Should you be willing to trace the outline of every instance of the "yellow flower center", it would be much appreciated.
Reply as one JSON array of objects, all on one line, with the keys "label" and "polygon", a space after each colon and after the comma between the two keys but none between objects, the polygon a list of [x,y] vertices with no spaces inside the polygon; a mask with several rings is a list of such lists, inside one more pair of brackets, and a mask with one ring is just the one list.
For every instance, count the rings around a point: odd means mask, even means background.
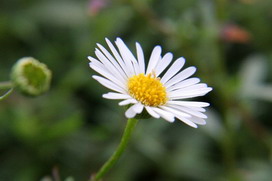
[{"label": "yellow flower center", "polygon": [[142,73],[131,77],[128,81],[128,90],[130,95],[134,98],[139,101],[144,105],[149,106],[155,106],[164,105],[167,101],[167,96],[166,89],[160,81],[160,79],[156,77],[154,73],[151,73],[147,75],[145,75]]}]

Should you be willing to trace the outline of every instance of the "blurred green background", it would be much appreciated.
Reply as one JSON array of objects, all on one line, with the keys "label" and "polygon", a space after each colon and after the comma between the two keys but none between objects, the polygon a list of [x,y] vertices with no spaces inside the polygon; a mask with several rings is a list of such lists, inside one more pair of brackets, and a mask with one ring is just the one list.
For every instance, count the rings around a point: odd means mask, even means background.
[{"label": "blurred green background", "polygon": [[105,44],[104,38],[108,37],[111,41],[120,36],[134,52],[136,41],[142,44],[147,59],[154,45],[162,45],[163,52],[173,52],[175,58],[183,56],[187,59],[186,66],[195,65],[198,69],[196,75],[214,89],[210,94],[197,100],[206,101],[212,103],[207,112],[207,125],[194,129],[178,121],[172,124],[162,120],[151,119],[140,121],[127,150],[119,162],[105,177],[104,181],[244,181],[270,181],[272,177],[272,71],[272,0],[115,0],[0,0],[0,81],[8,81],[12,64],[22,57],[33,56],[48,66],[53,72],[52,88],[44,95],[34,98],[26,97],[15,91],[12,95],[0,103],[0,181],[7,181],[68,180],[73,178],[77,181],[88,180],[89,176],[97,170],[111,154],[118,144],[126,121],[123,108],[119,107],[116,101],[105,100],[100,96],[108,91],[90,77],[94,73],[88,66],[87,55],[94,56],[95,43]]}]

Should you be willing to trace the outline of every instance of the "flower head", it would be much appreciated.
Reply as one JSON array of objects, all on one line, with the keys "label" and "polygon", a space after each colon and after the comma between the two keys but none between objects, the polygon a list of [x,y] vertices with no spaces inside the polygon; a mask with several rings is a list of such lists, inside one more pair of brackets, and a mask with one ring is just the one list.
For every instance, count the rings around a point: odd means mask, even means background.
[{"label": "flower head", "polygon": [[51,71],[48,69],[46,65],[31,57],[25,57],[20,59],[19,59],[13,67],[12,69],[11,78],[13,83],[18,90],[27,95],[34,96],[40,95],[49,89],[52,75],[51,76]]},{"label": "flower head", "polygon": [[203,102],[190,101],[186,99],[205,95],[213,89],[200,82],[200,78],[188,78],[195,73],[196,69],[195,67],[189,67],[183,70],[181,70],[186,60],[182,57],[177,59],[171,64],[173,56],[172,53],[166,53],[163,57],[161,54],[162,50],[160,46],[156,46],[152,52],[148,63],[146,67],[143,50],[138,42],[136,45],[137,59],[120,38],[117,38],[115,42],[117,49],[115,47],[107,38],[106,41],[111,51],[111,53],[105,49],[102,45],[97,44],[98,48],[94,51],[98,59],[89,56],[90,63],[89,64],[91,68],[102,76],[93,75],[92,77],[106,87],[115,92],[104,93],[103,97],[109,99],[117,99],[122,100],[118,105],[123,106],[130,105],[125,114],[127,118],[132,118],[144,111],[155,118],[163,117],[166,121],[173,122],[176,118],[193,127],[197,127],[197,124],[203,125],[207,123],[203,120],[208,117],[202,112],[205,112],[204,106],[205,107],[209,106],[209,103]]}]

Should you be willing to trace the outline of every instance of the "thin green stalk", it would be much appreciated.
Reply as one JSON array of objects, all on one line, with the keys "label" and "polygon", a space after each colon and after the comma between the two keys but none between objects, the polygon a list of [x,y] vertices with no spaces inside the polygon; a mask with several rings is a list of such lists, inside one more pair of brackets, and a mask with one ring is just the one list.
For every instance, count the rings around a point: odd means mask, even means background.
[{"label": "thin green stalk", "polygon": [[96,175],[92,177],[90,181],[99,181],[114,165],[118,160],[126,148],[129,141],[132,133],[138,121],[137,119],[131,118],[132,119],[128,119],[127,124],[124,131],[121,141],[115,152],[112,155],[104,164],[99,170],[96,174]]},{"label": "thin green stalk", "polygon": [[0,82],[0,90],[3,89],[9,89],[4,95],[0,96],[0,101],[4,99],[9,96],[12,92],[13,90],[13,86],[12,82],[8,81],[4,82]]},{"label": "thin green stalk", "polygon": [[12,87],[11,89],[7,91],[4,95],[0,96],[0,101],[4,99],[10,95],[12,93],[13,89]]}]

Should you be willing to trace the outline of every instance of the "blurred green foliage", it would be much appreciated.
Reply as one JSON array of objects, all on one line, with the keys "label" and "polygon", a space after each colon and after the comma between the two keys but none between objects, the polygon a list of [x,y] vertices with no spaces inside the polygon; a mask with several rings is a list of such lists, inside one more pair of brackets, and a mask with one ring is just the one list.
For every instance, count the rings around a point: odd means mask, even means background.
[{"label": "blurred green foliage", "polygon": [[35,98],[27,98],[16,92],[0,103],[0,180],[7,181],[65,180],[87,180],[104,162],[111,154],[117,146],[126,121],[122,110],[115,101],[103,100],[100,95],[108,91],[90,77],[95,73],[88,68],[87,55],[94,56],[95,43],[105,44],[104,38],[107,37],[113,41],[117,36],[122,38],[133,51],[136,40],[143,46],[147,59],[154,45],[162,45],[164,53],[171,51],[176,58],[183,56],[187,59],[186,66],[195,65],[198,69],[197,75],[215,89],[209,95],[201,100],[211,102],[211,106],[207,112],[208,118],[207,125],[194,130],[179,121],[169,125],[166,121],[152,119],[140,121],[128,149],[116,166],[106,176],[105,181],[178,181],[183,180],[198,181],[270,181],[272,177],[272,124],[271,120],[272,96],[272,34],[272,0],[170,0],[73,0],[0,0],[0,82],[9,80],[11,67],[21,57],[32,56],[46,64],[53,71],[53,82],[50,91],[45,95]]}]

